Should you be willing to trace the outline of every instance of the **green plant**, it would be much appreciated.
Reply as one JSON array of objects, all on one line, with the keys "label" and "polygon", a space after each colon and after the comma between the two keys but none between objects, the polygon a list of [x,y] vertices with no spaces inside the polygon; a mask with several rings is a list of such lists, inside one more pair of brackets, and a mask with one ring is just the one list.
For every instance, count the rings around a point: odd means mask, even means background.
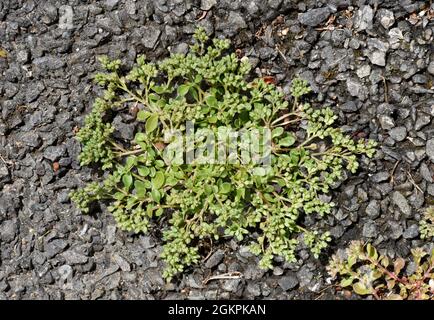
[{"label": "green plant", "polygon": [[426,239],[433,238],[434,236],[434,207],[429,207],[425,212],[419,224],[419,227],[420,235],[422,239]]},{"label": "green plant", "polygon": [[[88,212],[90,202],[106,199],[112,202],[109,209],[122,230],[137,232],[147,232],[157,220],[162,223],[164,244],[162,256],[167,265],[163,275],[168,279],[200,259],[199,242],[206,238],[234,237],[240,241],[255,230],[260,235],[249,245],[252,252],[261,256],[260,267],[271,268],[273,257],[281,256],[290,262],[294,262],[298,233],[304,233],[304,241],[316,258],[330,239],[329,233],[305,228],[301,225],[302,215],[316,214],[321,217],[330,212],[333,203],[322,202],[318,195],[325,194],[340,179],[345,168],[354,173],[358,167],[357,154],[373,155],[375,143],[371,141],[354,141],[332,126],[336,118],[330,108],[316,110],[301,100],[310,90],[305,80],[294,79],[292,85],[292,102],[290,106],[278,88],[259,79],[245,80],[251,68],[247,58],[238,59],[235,54],[226,53],[230,45],[229,40],[213,39],[211,45],[207,46],[209,39],[200,28],[195,35],[196,42],[187,55],[175,54],[158,63],[147,62],[143,56],[138,57],[136,66],[128,72],[121,70],[120,60],[110,61],[105,57],[100,60],[108,72],[95,75],[96,82],[106,88],[104,95],[97,99],[91,112],[77,136],[83,146],[80,158],[82,165],[97,163],[108,173],[104,182],[91,184],[72,193],[72,199],[83,212]],[[133,141],[120,141],[113,137],[112,115],[132,105],[139,108],[136,118],[139,128]],[[229,138],[231,130],[247,132],[237,143],[241,156],[236,155],[225,162],[198,161],[210,152],[220,154],[219,144],[206,150],[208,133],[216,134],[232,148],[234,142]],[[190,133],[187,124],[190,120],[197,129],[194,143],[189,142]],[[190,152],[196,152],[197,162],[188,163],[184,160]],[[252,149],[262,156],[258,158],[249,156]],[[182,135],[184,144],[178,145],[177,135]],[[270,159],[265,166],[261,160]]]},{"label": "green plant", "polygon": [[419,248],[411,250],[414,265],[411,269],[415,270],[408,275],[404,272],[406,263],[403,258],[398,258],[392,262],[387,256],[379,255],[376,249],[370,244],[365,245],[360,241],[353,241],[346,250],[346,256],[333,256],[327,269],[330,275],[335,278],[339,277],[341,287],[352,287],[355,293],[362,295],[372,295],[377,299],[399,300],[406,299],[413,300],[434,299],[434,250],[430,254]]}]

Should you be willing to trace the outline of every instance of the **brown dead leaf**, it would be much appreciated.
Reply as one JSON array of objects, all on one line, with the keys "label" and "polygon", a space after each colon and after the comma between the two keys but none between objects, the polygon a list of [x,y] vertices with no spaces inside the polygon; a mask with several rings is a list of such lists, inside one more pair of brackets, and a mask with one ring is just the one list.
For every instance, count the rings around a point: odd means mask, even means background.
[{"label": "brown dead leaf", "polygon": [[159,151],[164,150],[166,146],[166,144],[162,142],[156,142],[154,145]]},{"label": "brown dead leaf", "polygon": [[54,162],[53,164],[53,168],[54,172],[57,172],[59,170],[60,166],[58,162]]},{"label": "brown dead leaf", "polygon": [[276,80],[275,77],[271,76],[263,76],[262,79],[263,79],[265,83],[270,84],[276,84]]},{"label": "brown dead leaf", "polygon": [[0,58],[6,58],[7,56],[7,51],[2,48],[0,48]]}]

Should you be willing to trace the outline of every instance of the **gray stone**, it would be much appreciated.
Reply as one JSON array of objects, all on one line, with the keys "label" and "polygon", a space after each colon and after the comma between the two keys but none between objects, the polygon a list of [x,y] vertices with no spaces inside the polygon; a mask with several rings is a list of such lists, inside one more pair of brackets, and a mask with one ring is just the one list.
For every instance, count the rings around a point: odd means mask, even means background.
[{"label": "gray stone", "polygon": [[57,161],[60,158],[66,154],[67,149],[65,145],[60,145],[58,146],[50,146],[45,149],[44,153],[44,157],[49,160],[55,162],[53,161]]},{"label": "gray stone", "polygon": [[297,286],[299,282],[297,278],[296,274],[292,273],[288,273],[288,274],[280,278],[278,281],[279,286],[285,291],[291,290]]},{"label": "gray stone", "polygon": [[111,225],[107,226],[106,239],[107,237],[107,244],[111,244],[115,243],[116,239],[116,226],[114,225]]},{"label": "gray stone", "polygon": [[123,271],[127,272],[131,271],[131,267],[127,260],[118,254],[114,254],[113,257],[113,259],[116,263],[121,269]]},{"label": "gray stone", "polygon": [[395,22],[395,20],[393,12],[389,10],[385,9],[379,9],[377,12],[377,18],[380,23],[385,29],[389,29]]},{"label": "gray stone", "polygon": [[364,78],[370,75],[371,71],[371,66],[368,64],[362,66],[358,69],[357,69],[356,73],[359,78]]},{"label": "gray stone", "polygon": [[278,10],[283,1],[284,0],[268,0],[267,3],[269,7],[275,10]]},{"label": "gray stone", "polygon": [[367,96],[367,92],[365,86],[358,81],[357,79],[353,78],[348,78],[346,83],[347,85],[347,90],[351,96],[356,97],[363,101],[366,100]]},{"label": "gray stone", "polygon": [[153,49],[157,43],[161,33],[161,31],[158,25],[153,24],[149,24],[148,26],[147,24],[143,30],[142,44],[149,49]]},{"label": "gray stone", "polygon": [[433,175],[430,170],[428,166],[423,162],[420,167],[420,171],[421,175],[424,179],[425,180],[429,183],[433,183],[434,180]]},{"label": "gray stone", "polygon": [[28,146],[34,148],[39,147],[41,143],[41,139],[38,133],[34,131],[30,131],[25,133],[21,136],[21,141],[22,141]]},{"label": "gray stone", "polygon": [[378,234],[377,226],[376,226],[375,222],[371,221],[366,222],[363,227],[362,234],[363,236],[369,238],[373,238],[377,236]]},{"label": "gray stone", "polygon": [[417,115],[417,119],[416,122],[415,127],[414,127],[416,131],[418,131],[422,128],[424,127],[431,122],[431,118],[428,114],[421,112],[420,111]]},{"label": "gray stone", "polygon": [[429,195],[434,196],[434,184],[429,184],[428,187],[427,191]]},{"label": "gray stone", "polygon": [[238,289],[239,285],[240,285],[241,281],[240,279],[231,279],[229,280],[225,280],[222,284],[222,289],[226,291],[235,293]]},{"label": "gray stone", "polygon": [[379,121],[382,128],[382,129],[387,130],[389,130],[395,127],[395,123],[393,119],[389,116],[385,115],[380,115],[379,117]]},{"label": "gray stone", "polygon": [[313,27],[317,26],[326,21],[326,20],[329,16],[331,12],[329,8],[327,7],[323,7],[325,8],[321,8],[310,10],[306,11],[308,12],[301,13],[298,15],[298,19],[300,23],[304,25]]},{"label": "gray stone", "polygon": [[13,220],[7,220],[3,222],[0,226],[0,238],[3,242],[8,243],[14,240],[16,235],[18,231],[17,220],[15,219]]},{"label": "gray stone", "polygon": [[127,0],[125,4],[125,7],[126,11],[129,15],[133,15],[135,14],[137,10],[135,0]]},{"label": "gray stone", "polygon": [[428,82],[428,78],[424,75],[420,74],[415,74],[412,78],[413,82],[419,84],[424,84]]},{"label": "gray stone", "polygon": [[88,261],[88,257],[84,255],[73,250],[69,250],[62,253],[62,255],[65,259],[67,263],[68,264],[72,265],[79,264],[83,264],[87,262]]},{"label": "gray stone", "polygon": [[66,240],[62,239],[55,239],[51,241],[44,245],[44,251],[47,258],[51,258],[55,256],[61,252],[68,246],[68,242]]},{"label": "gray stone", "polygon": [[397,28],[392,28],[389,32],[388,34],[389,38],[389,43],[392,49],[396,49],[400,47],[401,42],[404,38],[403,34],[401,29]]},{"label": "gray stone", "polygon": [[368,5],[365,5],[360,8],[356,13],[354,17],[354,26],[357,31],[362,31],[368,29],[372,29],[373,24],[374,12],[372,8]]},{"label": "gray stone", "polygon": [[310,284],[314,276],[308,265],[303,265],[297,273],[297,278],[301,287],[305,287]]},{"label": "gray stone", "polygon": [[110,34],[119,35],[123,32],[122,31],[119,24],[110,17],[101,17],[96,20],[97,26],[110,33]]},{"label": "gray stone", "polygon": [[355,112],[359,110],[361,106],[362,105],[358,104],[354,101],[351,100],[344,103],[345,104],[340,105],[340,109],[344,111],[345,112]]},{"label": "gray stone", "polygon": [[376,183],[383,182],[389,179],[390,178],[390,174],[386,171],[382,171],[375,174],[371,177],[371,180]]},{"label": "gray stone", "polygon": [[429,140],[428,139],[426,146],[426,153],[432,162],[434,163],[434,138],[433,138]]},{"label": "gray stone", "polygon": [[43,71],[57,70],[65,66],[65,62],[60,58],[52,55],[42,57],[33,59],[32,64]]},{"label": "gray stone", "polygon": [[350,48],[354,49],[355,50],[356,50],[360,48],[360,43],[357,39],[353,38],[349,41],[349,44]]},{"label": "gray stone", "polygon": [[281,276],[284,272],[285,271],[281,268],[277,266],[273,268],[273,275],[277,276]]},{"label": "gray stone", "polygon": [[408,203],[407,199],[403,196],[401,192],[397,191],[395,191],[392,196],[392,200],[393,202],[399,209],[404,215],[409,216],[411,215],[411,208]]},{"label": "gray stone", "polygon": [[247,28],[247,25],[243,17],[238,13],[234,11],[230,11],[229,15],[226,20],[221,22],[218,26],[218,29],[223,31],[223,32],[229,36],[233,36],[237,34],[240,30]]},{"label": "gray stone", "polygon": [[402,235],[403,233],[403,229],[399,222],[393,221],[389,221],[388,224],[390,232],[391,232],[390,237],[395,240],[399,239]]},{"label": "gray stone", "polygon": [[338,239],[339,238],[344,234],[345,230],[345,228],[341,225],[336,225],[330,229],[330,234],[334,239]]},{"label": "gray stone", "polygon": [[385,66],[386,64],[386,54],[389,49],[389,44],[386,42],[381,41],[378,39],[373,38],[369,38],[367,42],[368,46],[368,51],[367,55],[371,62],[373,64],[381,66]]},{"label": "gray stone", "polygon": [[61,279],[64,281],[71,280],[72,278],[73,272],[73,268],[69,265],[65,264],[67,265],[63,265],[58,268],[58,274],[60,275],[60,279]]},{"label": "gray stone", "polygon": [[412,239],[416,238],[419,234],[419,228],[417,224],[413,224],[404,231],[403,236],[406,239]]},{"label": "gray stone", "polygon": [[396,127],[392,129],[389,131],[389,135],[396,141],[403,141],[407,136],[407,129],[403,126],[399,126],[401,127]]},{"label": "gray stone", "polygon": [[377,51],[373,51],[368,54],[368,58],[370,59],[371,63],[380,66],[385,66],[386,64],[386,52],[375,50]]},{"label": "gray stone", "polygon": [[259,285],[260,284],[252,283],[248,283],[247,287],[246,288],[246,292],[250,295],[254,297],[257,297],[261,295],[261,289]]},{"label": "gray stone", "polygon": [[44,84],[40,81],[35,81],[37,82],[29,83],[29,84],[26,88],[25,95],[25,99],[27,103],[29,103],[35,101],[39,96],[45,89],[45,88]]},{"label": "gray stone", "polygon": [[111,10],[115,8],[118,4],[120,0],[106,0],[106,5],[109,11],[110,10]]},{"label": "gray stone", "polygon": [[427,69],[428,72],[432,75],[434,75],[434,61],[431,61],[428,66]]},{"label": "gray stone", "polygon": [[366,208],[366,213],[370,218],[375,219],[380,215],[380,206],[378,202],[379,201],[373,200],[372,199]]},{"label": "gray stone", "polygon": [[220,249],[219,249],[211,255],[206,262],[205,265],[208,268],[212,268],[216,266],[221,262],[225,255],[225,254],[224,250]]},{"label": "gray stone", "polygon": [[9,181],[10,177],[9,174],[9,170],[6,164],[0,161],[0,182],[4,182]]},{"label": "gray stone", "polygon": [[259,268],[258,264],[256,263],[249,263],[243,273],[246,280],[247,279],[256,280],[262,278],[265,272],[264,269]]},{"label": "gray stone", "polygon": [[207,11],[211,9],[211,8],[217,4],[217,0],[201,0],[201,4],[200,6],[201,10]]},{"label": "gray stone", "polygon": [[27,49],[23,49],[18,51],[16,57],[18,63],[24,64],[28,62],[30,57],[29,52]]}]

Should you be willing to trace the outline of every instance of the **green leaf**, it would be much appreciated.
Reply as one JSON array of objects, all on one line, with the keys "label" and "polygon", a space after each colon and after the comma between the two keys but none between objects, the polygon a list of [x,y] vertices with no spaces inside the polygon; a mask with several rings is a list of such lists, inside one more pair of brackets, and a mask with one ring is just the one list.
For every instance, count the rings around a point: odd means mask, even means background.
[{"label": "green leaf", "polygon": [[272,131],[272,135],[273,139],[275,137],[281,136],[283,134],[284,130],[282,127],[277,127],[273,129]]},{"label": "green leaf", "polygon": [[284,146],[288,147],[293,145],[294,144],[296,140],[293,134],[290,134],[284,138],[278,141],[280,146]]},{"label": "green leaf", "polygon": [[226,182],[220,185],[220,193],[225,194],[229,193],[231,191],[232,185],[230,183]]},{"label": "green leaf", "polygon": [[351,277],[349,278],[348,278],[341,280],[340,285],[341,287],[345,287],[350,286],[353,282],[353,278]]},{"label": "green leaf", "polygon": [[269,202],[273,203],[276,202],[275,196],[274,198],[271,194],[267,193],[264,193],[263,195],[265,199]]},{"label": "green leaf", "polygon": [[150,171],[148,167],[141,166],[140,165],[137,169],[140,176],[145,177],[149,175]]},{"label": "green leaf", "polygon": [[131,169],[137,162],[137,157],[133,155],[128,157],[127,156],[126,164],[127,170],[131,170]]},{"label": "green leaf", "polygon": [[236,193],[238,199],[244,199],[246,195],[246,189],[244,188],[237,188]]},{"label": "green leaf", "polygon": [[126,195],[122,192],[116,192],[113,197],[115,198],[113,199],[120,200],[124,199]]},{"label": "green leaf", "polygon": [[126,189],[129,189],[132,184],[133,180],[131,173],[128,173],[122,176],[122,181]]},{"label": "green leaf", "polygon": [[190,88],[190,87],[191,86],[183,84],[185,85],[180,85],[177,90],[179,95],[181,96],[185,96],[188,92]]},{"label": "green leaf", "polygon": [[255,167],[253,170],[253,175],[260,176],[265,176],[266,174],[266,170],[264,168],[260,167]]},{"label": "green leaf", "polygon": [[146,132],[149,133],[150,133],[155,130],[158,126],[158,114],[152,114],[147,120],[145,126]]},{"label": "green leaf", "polygon": [[394,274],[398,276],[401,270],[404,268],[405,264],[405,260],[402,258],[400,257],[396,259],[394,263]]},{"label": "green leaf", "polygon": [[174,186],[178,183],[178,179],[176,177],[170,176],[172,177],[168,177],[166,180],[166,184],[169,186]]},{"label": "green leaf", "polygon": [[160,202],[161,198],[161,194],[158,190],[154,189],[152,189],[151,192],[151,196],[154,201],[158,203]]},{"label": "green leaf", "polygon": [[149,203],[146,208],[146,213],[149,218],[152,218],[153,214],[154,206],[153,204]]},{"label": "green leaf", "polygon": [[368,256],[374,260],[377,260],[378,258],[378,254],[376,249],[369,243],[368,242],[366,249],[367,247],[367,250]]},{"label": "green leaf", "polygon": [[137,117],[136,117],[138,121],[142,121],[142,122],[146,120],[151,114],[150,112],[144,110],[140,110],[137,114]]},{"label": "green leaf", "polygon": [[152,184],[154,188],[158,190],[159,189],[164,185],[165,180],[165,176],[163,172],[161,171],[157,171],[153,179],[152,180]]},{"label": "green leaf", "polygon": [[211,95],[209,95],[206,99],[205,101],[207,105],[213,108],[217,108],[218,106],[218,102],[215,96]]},{"label": "green leaf", "polygon": [[153,86],[152,89],[154,91],[158,94],[161,94],[166,92],[166,89],[164,87],[160,86]]},{"label": "green leaf", "polygon": [[163,213],[164,212],[163,207],[162,209],[161,207],[157,209],[155,213],[156,218],[157,217],[160,217]]},{"label": "green leaf", "polygon": [[[146,140],[146,134],[142,132],[137,132],[135,136],[135,141],[138,142],[142,142]],[[142,149],[144,149],[143,147]]]},{"label": "green leaf", "polygon": [[371,294],[371,290],[367,288],[364,284],[360,282],[357,282],[353,284],[353,288],[355,292],[356,293],[360,295],[364,295]]},{"label": "green leaf", "polygon": [[135,180],[134,185],[137,197],[144,197],[146,192],[146,186],[144,182],[139,180]]},{"label": "green leaf", "polygon": [[212,116],[207,118],[208,122],[212,124],[217,123],[218,119],[218,117],[216,116]]}]

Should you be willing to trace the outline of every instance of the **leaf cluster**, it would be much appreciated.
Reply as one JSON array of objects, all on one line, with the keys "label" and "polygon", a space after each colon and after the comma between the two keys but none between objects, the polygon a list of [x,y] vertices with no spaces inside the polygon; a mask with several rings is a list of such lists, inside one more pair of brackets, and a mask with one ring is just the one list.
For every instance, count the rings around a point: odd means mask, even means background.
[{"label": "leaf cluster", "polygon": [[420,219],[419,226],[420,236],[422,239],[426,239],[433,238],[434,236],[434,207],[429,207],[424,213],[424,214],[421,220]]},{"label": "leaf cluster", "polygon": [[[292,100],[287,100],[278,88],[262,79],[246,80],[251,68],[247,58],[238,59],[234,53],[227,52],[230,46],[229,40],[219,39],[210,40],[201,28],[195,34],[196,41],[187,55],[175,54],[157,63],[146,61],[145,56],[138,56],[136,65],[129,71],[122,70],[119,60],[111,61],[105,57],[100,60],[107,72],[97,74],[94,80],[106,90],[96,101],[77,137],[82,144],[81,165],[98,164],[107,173],[103,183],[95,182],[72,193],[72,198],[83,212],[88,212],[90,202],[103,200],[111,201],[110,210],[122,230],[147,233],[155,222],[165,222],[163,230],[164,248],[161,256],[167,264],[163,275],[168,279],[200,260],[199,244],[202,240],[233,237],[240,241],[248,237],[251,252],[261,257],[260,267],[272,269],[274,257],[280,256],[290,263],[296,261],[296,251],[300,237],[316,258],[331,239],[328,231],[306,228],[301,225],[304,215],[316,215],[319,219],[330,212],[333,204],[320,200],[342,177],[345,170],[355,172],[358,167],[357,155],[373,156],[375,144],[372,140],[355,141],[333,126],[336,117],[330,108],[316,109],[304,102],[302,96],[310,91],[306,81],[296,78],[292,84]],[[266,169],[255,161],[246,163],[236,158],[229,163],[191,163],[168,161],[163,155],[173,143],[164,133],[178,131],[187,136],[186,121],[194,122],[199,138],[201,130],[207,129],[216,132],[220,129],[271,131],[270,167]],[[135,121],[139,125],[133,141],[121,141],[113,136],[113,115],[132,105],[139,108]],[[201,150],[206,140],[200,138],[196,144],[188,145],[184,153]],[[260,139],[259,148],[263,148],[266,139]],[[255,230],[258,237],[249,237]],[[240,148],[249,143],[242,141]]]},{"label": "leaf cluster", "polygon": [[411,249],[413,259],[412,264],[412,268],[408,267],[409,264],[402,258],[397,258],[393,261],[386,256],[379,254],[375,248],[370,244],[365,245],[360,241],[353,241],[348,247],[344,256],[334,255],[331,260],[327,268],[330,275],[335,278],[339,278],[339,285],[342,287],[351,287],[357,295],[373,295],[376,299],[397,300],[425,300],[434,298],[434,250],[429,254],[421,248]]}]

